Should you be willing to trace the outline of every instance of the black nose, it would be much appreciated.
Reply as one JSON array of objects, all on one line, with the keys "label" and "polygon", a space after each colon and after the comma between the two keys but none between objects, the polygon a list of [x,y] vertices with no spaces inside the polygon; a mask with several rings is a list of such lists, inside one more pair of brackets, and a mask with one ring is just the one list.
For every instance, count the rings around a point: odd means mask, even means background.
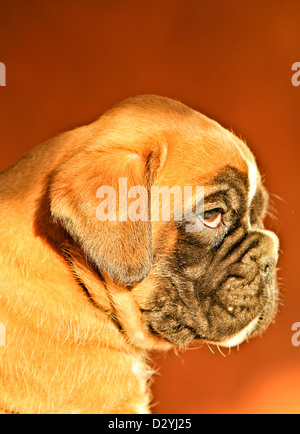
[{"label": "black nose", "polygon": [[269,280],[272,275],[274,268],[276,264],[275,260],[272,257],[266,256],[259,260],[259,266],[262,272],[264,279],[266,282],[269,281]]}]

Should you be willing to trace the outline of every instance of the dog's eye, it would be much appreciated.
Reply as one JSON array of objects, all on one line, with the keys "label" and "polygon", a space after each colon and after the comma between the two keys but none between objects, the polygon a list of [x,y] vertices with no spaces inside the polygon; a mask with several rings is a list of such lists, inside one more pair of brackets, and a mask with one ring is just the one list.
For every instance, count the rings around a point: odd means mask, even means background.
[{"label": "dog's eye", "polygon": [[222,216],[223,212],[222,209],[214,209],[204,212],[204,216],[202,220],[204,225],[211,228],[218,228],[222,222]]}]

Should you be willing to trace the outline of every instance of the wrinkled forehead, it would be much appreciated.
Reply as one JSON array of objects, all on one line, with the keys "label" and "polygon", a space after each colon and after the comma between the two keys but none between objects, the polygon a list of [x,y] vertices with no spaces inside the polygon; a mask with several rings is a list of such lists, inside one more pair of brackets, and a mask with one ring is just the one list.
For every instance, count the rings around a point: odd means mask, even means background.
[{"label": "wrinkled forehead", "polygon": [[[186,185],[199,186],[206,186],[213,185],[215,177],[222,172],[226,182],[226,173],[230,174],[233,170],[241,175],[248,193],[248,202],[251,203],[255,195],[261,184],[261,179],[254,156],[244,141],[240,139],[235,135],[221,126],[216,122],[195,111],[195,116],[189,119],[188,123],[183,122],[178,126],[177,133],[169,138],[168,157],[161,177],[160,182],[183,187]],[[225,171],[226,167],[232,170]]]}]

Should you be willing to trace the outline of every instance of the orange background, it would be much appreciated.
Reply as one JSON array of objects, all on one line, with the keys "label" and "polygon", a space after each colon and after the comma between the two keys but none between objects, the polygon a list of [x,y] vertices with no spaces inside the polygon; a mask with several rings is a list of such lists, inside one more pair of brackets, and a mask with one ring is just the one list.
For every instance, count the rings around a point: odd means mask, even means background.
[{"label": "orange background", "polygon": [[276,321],[264,336],[241,346],[240,351],[234,350],[225,359],[216,349],[214,356],[205,345],[187,351],[179,357],[173,353],[153,356],[159,370],[153,389],[156,413],[236,413],[241,412],[300,413],[300,348],[292,345],[292,323],[300,321],[299,251],[299,203],[300,87],[292,87],[292,64],[300,61],[300,0],[130,0],[0,0],[0,61],[5,63],[7,71],[7,87],[0,87],[0,170],[5,168],[31,148],[62,131],[91,121],[116,102],[130,96],[145,93],[155,93],[175,98],[203,112],[244,137],[254,152],[273,198],[277,219],[270,223],[281,239],[280,275],[282,304]]}]

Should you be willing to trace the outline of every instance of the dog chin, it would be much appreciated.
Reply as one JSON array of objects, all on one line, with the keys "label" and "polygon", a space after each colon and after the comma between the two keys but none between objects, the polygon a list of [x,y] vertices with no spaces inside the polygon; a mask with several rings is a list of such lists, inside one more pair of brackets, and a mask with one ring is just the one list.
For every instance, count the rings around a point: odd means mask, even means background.
[{"label": "dog chin", "polygon": [[227,348],[231,348],[236,347],[259,333],[261,330],[262,315],[260,314],[241,330],[233,335],[221,341],[214,341],[208,340],[194,333],[187,327],[181,327],[183,328],[175,333],[169,334],[168,333],[168,337],[158,334],[154,329],[150,327],[151,332],[155,335],[165,339],[171,344],[177,346],[184,346],[195,341],[199,340],[209,344]]},{"label": "dog chin", "polygon": [[245,327],[240,331],[235,334],[231,337],[225,340],[218,342],[206,342],[216,345],[227,348],[237,347],[238,346],[251,337],[256,332],[261,319],[261,315],[260,315],[253,320]]}]

